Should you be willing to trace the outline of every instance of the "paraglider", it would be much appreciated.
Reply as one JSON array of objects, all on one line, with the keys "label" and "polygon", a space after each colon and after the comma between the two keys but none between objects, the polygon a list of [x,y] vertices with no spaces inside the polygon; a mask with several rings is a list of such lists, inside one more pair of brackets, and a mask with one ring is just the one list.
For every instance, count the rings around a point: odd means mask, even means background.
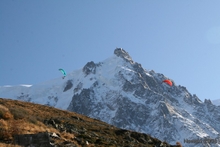
[{"label": "paraglider", "polygon": [[66,74],[65,70],[64,70],[60,68],[59,71],[62,72],[63,76],[63,80],[65,78]]},{"label": "paraglider", "polygon": [[163,81],[165,83],[169,85],[169,86],[173,86],[171,85],[173,84],[171,80],[167,79]]}]

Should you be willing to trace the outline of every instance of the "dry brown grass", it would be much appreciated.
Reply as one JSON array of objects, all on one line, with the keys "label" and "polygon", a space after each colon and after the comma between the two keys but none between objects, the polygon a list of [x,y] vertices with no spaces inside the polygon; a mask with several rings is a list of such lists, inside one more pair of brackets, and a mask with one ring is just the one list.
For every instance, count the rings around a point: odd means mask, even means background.
[{"label": "dry brown grass", "polygon": [[8,109],[8,108],[2,105],[0,105],[0,120],[1,118],[5,120],[12,119],[13,117],[13,116]]},{"label": "dry brown grass", "polygon": [[23,147],[19,145],[10,144],[0,143],[0,147]]},{"label": "dry brown grass", "polygon": [[180,142],[176,142],[177,147],[182,147],[182,146]]},{"label": "dry brown grass", "polygon": [[41,105],[36,105],[34,104],[16,101],[1,99],[0,100],[0,140],[9,142],[13,140],[13,136],[15,135],[22,134],[32,134],[42,132],[58,132],[57,130],[51,127],[46,126],[42,121],[46,118],[47,118],[52,115],[51,111],[48,112],[49,108],[44,108],[46,109],[45,111],[38,107],[36,107]]},{"label": "dry brown grass", "polygon": [[[64,141],[71,142],[78,146],[84,146],[88,141],[89,145],[88,146],[123,146],[132,144],[127,138],[129,138],[132,140],[133,146],[141,146],[152,147],[156,144],[147,144],[140,141],[138,137],[130,137],[129,134],[135,136],[140,136],[146,138],[150,138],[156,143],[160,141],[145,134],[140,133],[140,134],[129,131],[124,131],[108,124],[95,119],[90,118],[76,113],[58,109],[51,107],[25,102],[15,100],[1,99],[0,97],[0,142],[1,142],[0,146],[9,145],[3,143],[8,142],[13,142],[13,136],[20,134],[33,134],[41,132],[46,132],[59,134],[60,138],[53,141],[58,144]],[[50,120],[55,120],[58,126],[65,126],[67,130],[63,130],[52,125],[46,123],[44,122]],[[67,129],[68,125],[75,131],[69,132]]]}]

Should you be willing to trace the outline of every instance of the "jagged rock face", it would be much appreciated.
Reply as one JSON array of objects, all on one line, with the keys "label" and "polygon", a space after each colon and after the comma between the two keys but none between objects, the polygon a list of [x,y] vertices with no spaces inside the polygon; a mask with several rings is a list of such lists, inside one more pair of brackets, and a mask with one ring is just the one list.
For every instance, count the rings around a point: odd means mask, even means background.
[{"label": "jagged rock face", "polygon": [[[170,143],[174,144],[178,141],[182,142],[186,139],[208,138],[215,139],[219,137],[220,127],[220,107],[214,106],[208,99],[203,103],[197,96],[189,93],[186,87],[176,85],[172,79],[173,85],[172,87],[161,81],[168,78],[162,74],[146,70],[138,63],[134,62],[128,53],[124,50],[120,48],[116,48],[113,56],[97,64],[92,61],[87,63],[82,70],[74,72],[64,78],[66,79],[59,78],[60,82],[48,83],[52,85],[47,87],[49,88],[39,90],[39,86],[31,87],[29,91],[22,89],[24,95],[26,100],[50,105],[58,108],[65,109],[86,115],[104,121],[117,127],[146,133]],[[192,147],[201,146],[201,144],[186,144],[186,146]],[[34,94],[30,91],[38,91],[38,93]],[[18,96],[22,98],[20,90]],[[40,101],[40,96],[43,100]],[[214,146],[218,146],[216,143]]]},{"label": "jagged rock face", "polygon": [[87,75],[91,73],[95,74],[96,70],[96,64],[92,61],[90,62],[88,62],[83,68],[83,72]]},{"label": "jagged rock face", "polygon": [[128,51],[127,53],[124,49],[120,48],[116,48],[114,51],[114,54],[117,55],[117,56],[122,58],[126,60],[127,61],[131,61],[129,62],[133,63],[132,59],[128,53]]},{"label": "jagged rock face", "polygon": [[[79,94],[74,95],[73,98],[73,99],[70,104],[68,108],[70,110],[76,110],[76,112],[82,112],[80,113],[85,115],[91,112],[93,108],[94,107],[88,107],[89,105],[93,105],[94,102],[92,100],[94,96],[94,92],[92,90],[88,89],[82,89],[81,93]],[[81,103],[82,102],[84,103]]]},{"label": "jagged rock face", "polygon": [[73,85],[72,80],[68,80],[66,83],[66,85],[63,91],[64,92],[72,88]]}]

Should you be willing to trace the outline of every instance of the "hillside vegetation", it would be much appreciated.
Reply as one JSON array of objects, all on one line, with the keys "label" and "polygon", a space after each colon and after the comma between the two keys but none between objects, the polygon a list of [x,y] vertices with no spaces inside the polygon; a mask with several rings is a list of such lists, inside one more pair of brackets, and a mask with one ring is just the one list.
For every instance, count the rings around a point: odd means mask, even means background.
[{"label": "hillside vegetation", "polygon": [[170,145],[146,134],[120,129],[108,124],[95,119],[90,118],[76,113],[57,109],[52,107],[20,101],[14,100],[4,99],[0,98],[0,146],[19,146],[19,144],[16,145],[13,138],[17,135],[26,134],[36,134],[42,132],[47,132],[50,137],[50,146],[58,146],[62,147],[69,146],[73,147],[90,146],[88,147],[105,146],[113,147],[120,146],[140,146],[147,147],[164,146],[169,147],[180,146],[182,145]]}]

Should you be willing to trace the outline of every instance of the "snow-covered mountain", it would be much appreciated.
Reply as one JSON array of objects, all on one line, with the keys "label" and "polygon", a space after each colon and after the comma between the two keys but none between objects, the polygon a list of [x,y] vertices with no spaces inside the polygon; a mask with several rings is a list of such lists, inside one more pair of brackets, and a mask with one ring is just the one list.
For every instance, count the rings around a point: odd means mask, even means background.
[{"label": "snow-covered mountain", "polygon": [[96,63],[92,61],[87,63],[82,69],[71,72],[63,80],[62,77],[39,84],[35,85],[4,86],[0,88],[0,97],[16,99],[49,105],[54,107],[64,109],[86,115],[91,117],[96,118],[121,128],[133,130],[146,133],[155,137],[173,144],[179,141],[185,146],[192,147],[211,146],[215,147],[220,146],[220,106],[214,106],[210,100],[201,101],[196,95],[192,95],[185,87],[178,85],[172,80],[173,86],[168,85],[162,81],[169,78],[152,70],[148,71],[143,68],[139,63],[134,62],[128,53],[120,48],[114,49],[114,55],[102,62]]}]

